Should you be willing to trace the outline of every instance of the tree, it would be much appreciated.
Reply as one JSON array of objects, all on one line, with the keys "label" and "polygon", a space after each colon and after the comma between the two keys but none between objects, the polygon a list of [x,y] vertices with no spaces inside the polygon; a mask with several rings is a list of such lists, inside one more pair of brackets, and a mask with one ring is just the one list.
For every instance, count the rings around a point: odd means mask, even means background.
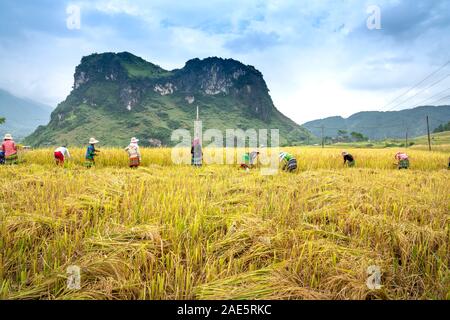
[{"label": "tree", "polygon": [[4,117],[0,117],[0,124],[3,124],[5,122],[5,118]]},{"label": "tree", "polygon": [[333,142],[333,138],[328,136],[325,136],[324,139],[324,144],[332,144]]},{"label": "tree", "polygon": [[338,142],[346,142],[350,139],[349,138],[347,134],[347,131],[345,130],[338,130],[337,134],[338,136],[337,138]]},{"label": "tree", "polygon": [[351,134],[350,134],[353,140],[357,142],[367,141],[369,139],[366,137],[361,133],[355,132],[351,132]]},{"label": "tree", "polygon": [[446,131],[450,131],[450,121],[446,124],[440,124],[433,132],[433,133],[437,133]]}]

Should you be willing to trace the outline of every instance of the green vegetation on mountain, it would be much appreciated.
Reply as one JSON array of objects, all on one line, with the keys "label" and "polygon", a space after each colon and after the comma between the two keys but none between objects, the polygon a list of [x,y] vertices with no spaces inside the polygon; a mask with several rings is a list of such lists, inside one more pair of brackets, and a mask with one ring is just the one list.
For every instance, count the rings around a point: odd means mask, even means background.
[{"label": "green vegetation on mountain", "polygon": [[361,142],[368,141],[368,137],[367,137],[362,134],[358,132],[353,131],[349,133],[345,130],[338,130],[337,135],[336,137],[332,137],[326,136],[324,138],[324,143],[327,144],[344,143],[357,142]]},{"label": "green vegetation on mountain", "polygon": [[354,132],[360,133],[372,140],[381,140],[389,138],[404,138],[408,130],[408,137],[415,137],[423,135],[427,133],[427,129],[426,116],[429,116],[430,129],[433,130],[442,123],[450,120],[450,106],[425,106],[411,109],[407,109],[399,111],[387,112],[369,111],[371,112],[360,112],[353,115],[348,118],[336,117],[331,117],[308,122],[302,125],[315,135],[321,137],[323,125],[324,129],[324,136],[329,137],[335,140],[339,137],[339,131]]},{"label": "green vegetation on mountain", "polygon": [[200,117],[203,122],[203,131],[210,129],[219,129],[225,134],[225,129],[279,129],[281,144],[299,144],[307,141],[310,133],[278,111],[274,106],[262,74],[254,68],[231,59],[212,58],[189,60],[182,69],[169,71],[124,51],[124,53],[112,53],[94,54],[83,58],[75,72],[73,89],[69,96],[53,111],[49,125],[39,127],[33,134],[26,138],[25,142],[33,146],[52,145],[66,143],[73,145],[85,144],[89,137],[94,136],[105,145],[116,146],[124,145],[132,135],[140,138],[142,145],[174,145],[179,141],[171,141],[172,130],[183,128],[193,131],[197,105],[200,110]]},{"label": "green vegetation on mountain", "polygon": [[434,129],[433,133],[437,133],[441,132],[450,131],[450,120],[449,122],[445,124],[441,124],[436,128]]},{"label": "green vegetation on mountain", "polygon": [[[450,145],[450,131],[443,131],[445,132],[432,133],[430,136],[432,145]],[[423,136],[417,137],[413,139],[414,144],[428,145],[428,137],[429,136],[425,135]]]}]

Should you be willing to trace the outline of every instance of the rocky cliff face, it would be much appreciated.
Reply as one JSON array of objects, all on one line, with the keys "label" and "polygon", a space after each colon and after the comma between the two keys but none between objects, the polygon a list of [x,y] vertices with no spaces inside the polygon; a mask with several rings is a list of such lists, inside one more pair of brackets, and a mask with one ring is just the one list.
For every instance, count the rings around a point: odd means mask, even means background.
[{"label": "rocky cliff face", "polygon": [[138,80],[131,77],[124,60],[131,64],[140,58],[133,58],[125,53],[115,55],[111,54],[95,55],[83,58],[82,62],[76,69],[73,89],[77,90],[84,86],[89,86],[90,82],[103,82],[107,81],[119,84],[120,98],[125,109],[131,111],[140,101],[141,96],[149,89],[162,96],[172,95],[178,92],[184,94],[187,98],[195,100],[195,96],[214,96],[218,95],[229,96],[243,100],[248,107],[249,112],[263,121],[267,121],[274,106],[269,96],[267,87],[261,73],[251,66],[246,66],[239,62],[231,59],[209,58],[203,60],[195,59],[188,61],[184,68],[170,72],[149,63],[143,68],[156,69],[149,72],[165,73],[161,79],[150,77],[145,77]]},{"label": "rocky cliff face", "polygon": [[175,82],[182,91],[189,94],[205,95],[214,96],[219,95],[230,96],[244,102],[247,107],[247,111],[252,115],[264,121],[268,120],[274,107],[270,97],[268,93],[268,89],[261,73],[251,66],[247,66],[237,61],[230,59],[212,58],[208,58],[203,60],[198,59],[194,59],[187,62],[184,68],[176,72],[174,76]]},{"label": "rocky cliff face", "polygon": [[31,143],[41,144],[44,139],[57,142],[65,139],[72,143],[81,143],[74,137],[83,128],[90,128],[90,135],[103,135],[108,144],[115,144],[116,139],[109,138],[110,133],[106,128],[115,128],[120,140],[131,131],[145,137],[149,143],[159,141],[163,144],[168,144],[171,130],[179,128],[191,128],[195,107],[199,105],[202,111],[202,119],[208,124],[217,128],[270,128],[278,127],[285,136],[298,142],[306,138],[308,133],[283,115],[274,107],[266,84],[261,73],[253,67],[245,65],[236,60],[219,58],[195,59],[189,60],[182,69],[169,71],[126,52],[116,54],[112,53],[94,54],[83,58],[75,69],[73,91],[53,112],[50,123],[45,127],[40,127],[27,141]]}]

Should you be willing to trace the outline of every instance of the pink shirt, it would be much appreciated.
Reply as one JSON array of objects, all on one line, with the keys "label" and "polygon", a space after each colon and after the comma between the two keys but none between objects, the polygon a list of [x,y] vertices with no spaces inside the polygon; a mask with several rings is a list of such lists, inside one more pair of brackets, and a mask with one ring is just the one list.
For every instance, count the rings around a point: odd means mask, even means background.
[{"label": "pink shirt", "polygon": [[2,149],[5,154],[6,157],[17,153],[17,149],[15,144],[14,141],[10,140],[7,140],[2,143]]},{"label": "pink shirt", "polygon": [[400,153],[398,154],[397,155],[397,159],[400,160],[408,160],[408,155],[404,153]]}]

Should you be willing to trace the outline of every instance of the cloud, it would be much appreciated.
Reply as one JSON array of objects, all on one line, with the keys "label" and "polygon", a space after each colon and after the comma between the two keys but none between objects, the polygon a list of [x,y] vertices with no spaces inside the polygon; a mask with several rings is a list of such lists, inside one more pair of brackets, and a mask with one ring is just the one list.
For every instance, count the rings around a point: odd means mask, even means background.
[{"label": "cloud", "polygon": [[430,28],[448,26],[450,23],[450,19],[449,15],[450,9],[449,4],[442,1],[404,1],[394,5],[384,7],[382,11],[383,27],[385,34],[393,37],[398,40],[410,40],[415,38],[428,31]]},{"label": "cloud", "polygon": [[264,50],[276,45],[279,43],[280,37],[277,33],[273,32],[268,33],[258,32],[254,32],[237,37],[225,43],[224,47],[231,50],[233,52],[241,53],[256,50]]},{"label": "cloud", "polygon": [[[345,115],[364,109],[374,109],[398,95],[448,60],[450,45],[450,2],[443,0],[428,1],[386,0],[369,1],[363,0],[336,1],[258,0],[177,1],[155,0],[114,0],[30,1],[1,0],[0,5],[0,87],[36,100],[54,105],[63,100],[71,90],[74,69],[84,55],[94,52],[114,51],[129,51],[168,69],[181,68],[187,60],[197,57],[219,56],[238,59],[257,68],[263,73],[276,107],[299,123],[315,118],[338,114]],[[381,7],[382,30],[368,30],[366,26],[367,14],[366,7],[374,3]],[[81,30],[69,30],[66,26],[66,8],[70,3],[81,7]]]},{"label": "cloud", "polygon": [[134,16],[139,16],[141,12],[138,6],[131,2],[126,0],[102,0],[95,2],[88,1],[90,2],[83,2],[82,8],[93,9],[104,13],[113,15],[120,14],[124,14]]}]

